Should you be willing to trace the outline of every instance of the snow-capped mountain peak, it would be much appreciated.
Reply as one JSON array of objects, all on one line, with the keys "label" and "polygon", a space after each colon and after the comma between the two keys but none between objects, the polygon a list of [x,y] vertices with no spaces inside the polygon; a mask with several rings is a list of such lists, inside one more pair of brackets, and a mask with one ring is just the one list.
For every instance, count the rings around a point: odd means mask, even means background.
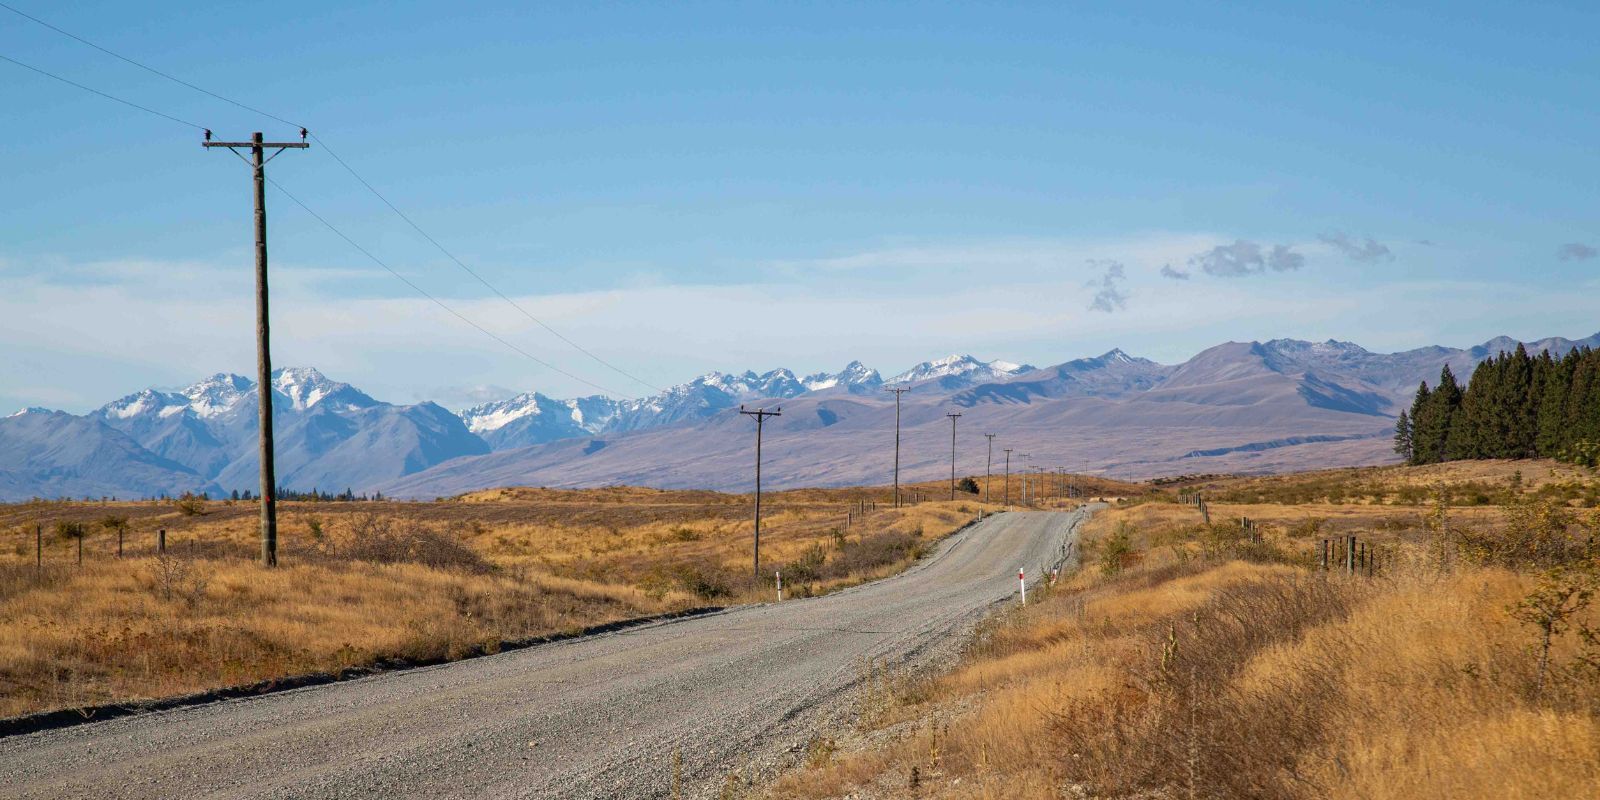
[{"label": "snow-capped mountain peak", "polygon": [[103,409],[106,416],[121,419],[126,419],[151,412],[164,413],[167,409],[175,407],[181,410],[188,401],[181,395],[170,394],[153,389],[145,389],[106,405]]},{"label": "snow-capped mountain peak", "polygon": [[466,423],[470,431],[476,434],[497,430],[518,419],[543,413],[540,400],[549,400],[537,392],[519,394],[506,400],[488,403],[462,410],[459,415]]},{"label": "snow-capped mountain peak", "polygon": [[178,392],[185,405],[201,417],[212,417],[233,410],[254,388],[255,384],[248,379],[235,374],[217,373]]},{"label": "snow-capped mountain peak", "polygon": [[1035,369],[1030,366],[1001,360],[981,361],[970,355],[953,354],[944,358],[923,362],[902,373],[887,380],[887,384],[901,384],[918,383],[938,378],[959,377],[982,381],[1007,379]]},{"label": "snow-capped mountain peak", "polygon": [[881,375],[877,370],[866,367],[861,361],[857,360],[849,363],[841,371],[834,373],[821,372],[808,376],[801,381],[808,391],[817,391],[842,386],[848,388],[874,388],[884,383]]},{"label": "snow-capped mountain peak", "polygon": [[331,380],[314,368],[306,367],[291,367],[275,370],[273,374],[273,390],[287,397],[296,411],[304,411],[326,401],[335,404],[331,407],[339,412],[375,406],[376,401],[348,384]]}]

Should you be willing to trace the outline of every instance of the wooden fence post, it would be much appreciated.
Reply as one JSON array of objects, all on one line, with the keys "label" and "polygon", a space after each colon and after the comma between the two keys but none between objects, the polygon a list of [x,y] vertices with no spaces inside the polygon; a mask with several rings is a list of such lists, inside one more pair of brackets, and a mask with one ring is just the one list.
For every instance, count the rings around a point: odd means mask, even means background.
[{"label": "wooden fence post", "polygon": [[1345,557],[1347,573],[1354,575],[1356,570],[1355,563],[1356,536],[1350,534],[1346,540],[1346,550]]},{"label": "wooden fence post", "polygon": [[1329,539],[1325,538],[1320,541],[1321,557],[1321,569],[1326,572],[1329,569],[1330,553],[1330,543]]},{"label": "wooden fence post", "polygon": [[42,571],[42,525],[36,523],[36,570]]},{"label": "wooden fence post", "polygon": [[158,529],[157,544],[157,551],[159,555],[166,552],[166,533],[165,529]]}]

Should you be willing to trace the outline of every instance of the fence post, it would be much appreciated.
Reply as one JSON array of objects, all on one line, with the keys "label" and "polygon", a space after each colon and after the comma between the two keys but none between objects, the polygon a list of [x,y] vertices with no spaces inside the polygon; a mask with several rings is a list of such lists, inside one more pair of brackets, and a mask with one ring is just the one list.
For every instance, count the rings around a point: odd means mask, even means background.
[{"label": "fence post", "polygon": [[1355,574],[1355,550],[1357,541],[1355,535],[1348,535],[1346,542],[1346,548],[1345,559],[1347,572],[1352,575]]},{"label": "fence post", "polygon": [[119,559],[123,558],[124,552],[124,529],[120,526],[117,530],[118,538],[118,548],[117,555]]},{"label": "fence post", "polygon": [[159,555],[166,552],[166,533],[165,529],[158,529],[157,544],[157,551]]},{"label": "fence post", "polygon": [[1326,572],[1329,568],[1329,540],[1325,538],[1320,541],[1321,557],[1321,569]]},{"label": "fence post", "polygon": [[84,532],[80,532],[80,535],[77,536],[77,565],[81,567],[83,562],[83,542],[85,537]]},{"label": "fence post", "polygon": [[36,570],[42,571],[42,525],[36,523]]}]

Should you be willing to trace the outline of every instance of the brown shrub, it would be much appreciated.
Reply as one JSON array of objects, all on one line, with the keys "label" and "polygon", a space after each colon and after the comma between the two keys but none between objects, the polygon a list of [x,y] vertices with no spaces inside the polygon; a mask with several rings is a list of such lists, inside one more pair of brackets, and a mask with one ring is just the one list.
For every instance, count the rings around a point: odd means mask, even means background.
[{"label": "brown shrub", "polygon": [[348,542],[339,547],[324,551],[343,559],[384,564],[415,564],[435,569],[483,574],[490,571],[490,565],[477,553],[467,546],[453,533],[439,530],[416,521],[367,514],[358,517],[353,521]]}]

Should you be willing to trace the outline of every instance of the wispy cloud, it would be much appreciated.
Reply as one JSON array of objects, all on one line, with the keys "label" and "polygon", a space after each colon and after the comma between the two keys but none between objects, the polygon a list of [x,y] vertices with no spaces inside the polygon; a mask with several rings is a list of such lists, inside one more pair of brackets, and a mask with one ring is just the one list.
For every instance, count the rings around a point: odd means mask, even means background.
[{"label": "wispy cloud", "polygon": [[1170,264],[1164,264],[1160,270],[1160,275],[1166,278],[1177,280],[1190,280],[1191,273],[1173,268]]},{"label": "wispy cloud", "polygon": [[1235,277],[1259,274],[1269,270],[1279,272],[1297,270],[1304,266],[1305,256],[1293,251],[1291,245],[1277,244],[1266,247],[1256,242],[1240,239],[1231,244],[1219,245],[1189,258],[1188,265],[1192,268],[1196,267],[1211,275],[1226,277]]},{"label": "wispy cloud", "polygon": [[1350,259],[1359,262],[1368,263],[1384,260],[1392,259],[1393,255],[1388,247],[1370,237],[1366,237],[1359,242],[1342,231],[1320,234],[1319,240],[1331,246]]},{"label": "wispy cloud", "polygon": [[1594,247],[1584,243],[1572,242],[1561,245],[1558,251],[1558,258],[1563,261],[1585,261],[1595,258],[1600,252]]},{"label": "wispy cloud", "polygon": [[473,385],[457,385],[439,386],[427,391],[413,394],[413,400],[418,401],[431,400],[452,408],[463,408],[506,399],[518,394],[520,391],[494,384],[477,384]]},{"label": "wispy cloud", "polygon": [[1126,308],[1128,293],[1121,287],[1125,277],[1125,268],[1121,262],[1109,260],[1092,259],[1087,262],[1094,268],[1104,271],[1099,277],[1089,283],[1089,287],[1097,289],[1089,305],[1089,309],[1110,313]]}]

